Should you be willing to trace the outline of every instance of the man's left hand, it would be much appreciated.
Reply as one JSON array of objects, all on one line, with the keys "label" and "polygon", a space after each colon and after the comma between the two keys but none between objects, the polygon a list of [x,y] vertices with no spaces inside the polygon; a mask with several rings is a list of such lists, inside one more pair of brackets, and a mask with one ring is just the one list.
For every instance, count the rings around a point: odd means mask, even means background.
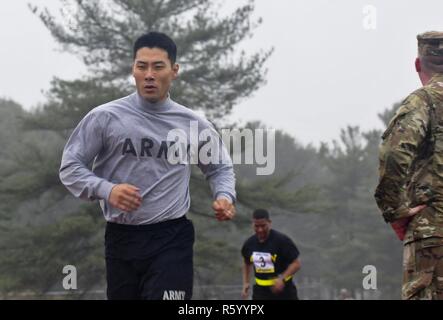
[{"label": "man's left hand", "polygon": [[227,221],[233,219],[236,213],[235,206],[226,199],[219,199],[215,201],[214,202],[212,207],[215,212],[216,217],[218,221]]}]

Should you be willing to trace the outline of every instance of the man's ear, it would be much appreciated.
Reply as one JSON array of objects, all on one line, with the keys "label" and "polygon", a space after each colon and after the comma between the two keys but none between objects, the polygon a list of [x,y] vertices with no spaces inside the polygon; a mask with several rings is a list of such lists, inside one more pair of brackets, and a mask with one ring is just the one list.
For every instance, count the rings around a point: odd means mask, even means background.
[{"label": "man's ear", "polygon": [[179,70],[180,68],[179,64],[175,63],[172,68],[174,76],[173,74],[173,78],[174,80],[177,79]]},{"label": "man's ear", "polygon": [[134,78],[135,76],[135,71],[136,65],[135,61],[132,65],[131,69],[131,73]]},{"label": "man's ear", "polygon": [[422,70],[421,62],[420,58],[417,57],[415,61],[415,68],[418,73],[420,73]]}]

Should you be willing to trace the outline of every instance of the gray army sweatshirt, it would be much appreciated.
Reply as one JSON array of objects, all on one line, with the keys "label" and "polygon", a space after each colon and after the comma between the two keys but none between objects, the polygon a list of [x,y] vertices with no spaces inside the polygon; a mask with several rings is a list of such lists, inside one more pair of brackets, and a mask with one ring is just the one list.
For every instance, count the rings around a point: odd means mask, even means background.
[{"label": "gray army sweatshirt", "polygon": [[[181,217],[186,214],[190,206],[189,184],[191,172],[191,163],[196,163],[208,180],[214,199],[224,197],[235,202],[235,178],[230,157],[217,132],[208,121],[191,110],[173,101],[168,97],[165,101],[154,104],[149,103],[138,94],[138,92],[121,99],[113,101],[95,108],[86,115],[74,130],[64,149],[59,176],[62,182],[74,196],[89,200],[99,200],[106,220],[114,223],[135,225],[152,224]],[[112,189],[115,185],[125,183],[133,185],[141,189],[142,205],[138,210],[131,213],[125,213],[111,206],[108,201]],[[199,153],[210,156],[210,160],[196,157]],[[180,136],[170,132],[182,132]]]}]

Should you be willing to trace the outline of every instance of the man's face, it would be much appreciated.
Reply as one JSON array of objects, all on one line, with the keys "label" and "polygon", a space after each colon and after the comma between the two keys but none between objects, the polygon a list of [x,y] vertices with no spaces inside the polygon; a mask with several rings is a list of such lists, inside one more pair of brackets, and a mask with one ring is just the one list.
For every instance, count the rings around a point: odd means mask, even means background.
[{"label": "man's face", "polygon": [[143,98],[152,103],[156,103],[162,101],[166,98],[170,88],[171,82],[177,78],[179,66],[176,64],[172,65],[165,50],[157,48],[149,48],[145,47],[138,50],[136,56],[133,67],[133,76],[134,76],[138,92]]},{"label": "man's face", "polygon": [[253,219],[253,227],[256,234],[260,242],[264,242],[269,236],[269,235],[271,228],[271,221],[267,219]]}]

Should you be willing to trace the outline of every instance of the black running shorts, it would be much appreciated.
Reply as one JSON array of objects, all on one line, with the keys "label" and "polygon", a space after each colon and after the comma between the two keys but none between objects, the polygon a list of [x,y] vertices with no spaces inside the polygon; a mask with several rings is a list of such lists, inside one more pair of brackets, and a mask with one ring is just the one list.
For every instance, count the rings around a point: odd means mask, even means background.
[{"label": "black running shorts", "polygon": [[194,228],[192,222],[184,217],[179,219],[167,221],[152,225],[145,225],[137,226],[108,223],[106,227],[105,242],[106,267],[107,271],[107,295],[109,300],[188,300],[192,299],[193,275],[193,258]]}]

